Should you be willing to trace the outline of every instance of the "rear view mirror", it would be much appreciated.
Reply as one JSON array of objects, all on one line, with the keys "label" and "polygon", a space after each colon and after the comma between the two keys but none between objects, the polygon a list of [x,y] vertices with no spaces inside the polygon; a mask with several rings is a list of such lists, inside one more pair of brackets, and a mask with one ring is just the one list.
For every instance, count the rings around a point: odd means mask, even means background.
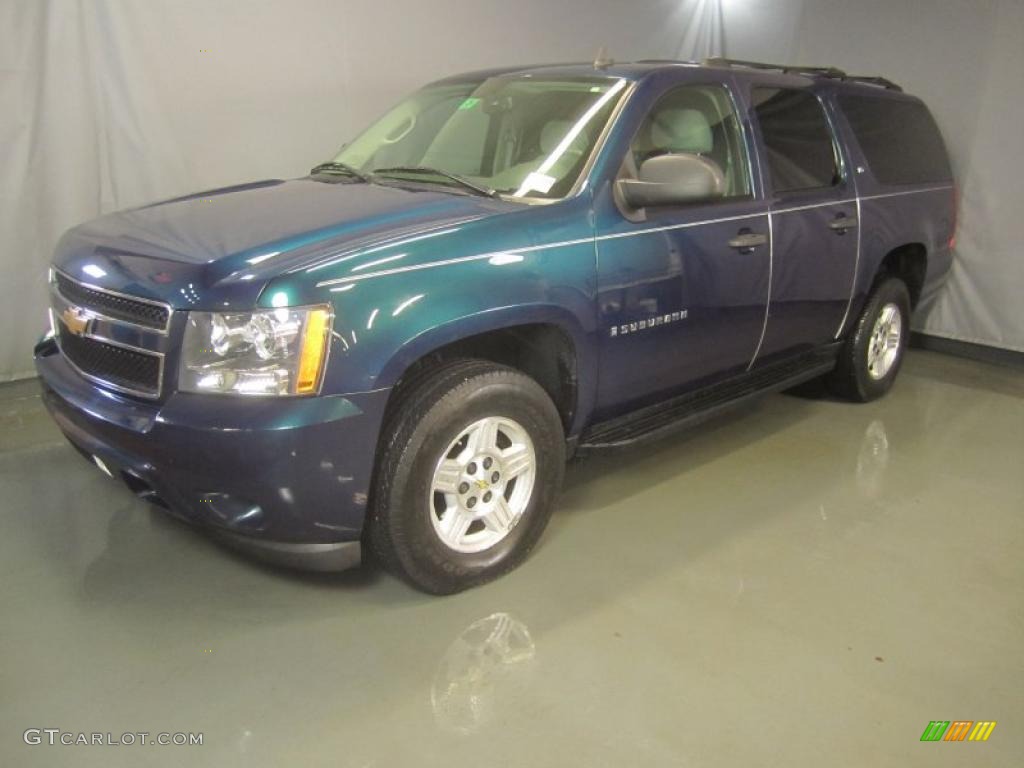
[{"label": "rear view mirror", "polygon": [[674,205],[712,199],[722,196],[724,192],[724,175],[718,164],[709,159],[691,153],[674,153],[649,158],[640,166],[638,179],[620,179],[617,183],[621,197],[630,207],[636,209],[652,206]]}]

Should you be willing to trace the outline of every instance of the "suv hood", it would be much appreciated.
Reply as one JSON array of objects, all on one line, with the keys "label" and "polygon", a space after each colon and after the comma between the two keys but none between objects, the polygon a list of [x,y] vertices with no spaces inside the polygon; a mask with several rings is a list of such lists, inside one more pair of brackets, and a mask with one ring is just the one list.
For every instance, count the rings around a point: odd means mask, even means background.
[{"label": "suv hood", "polygon": [[126,293],[164,301],[176,308],[205,309],[253,305],[266,282],[286,271],[314,263],[341,249],[371,249],[375,244],[523,208],[515,203],[430,189],[371,184],[342,180],[322,181],[309,177],[292,180],[269,180],[195,194],[104,216],[69,230],[58,246],[53,264],[76,279]]}]

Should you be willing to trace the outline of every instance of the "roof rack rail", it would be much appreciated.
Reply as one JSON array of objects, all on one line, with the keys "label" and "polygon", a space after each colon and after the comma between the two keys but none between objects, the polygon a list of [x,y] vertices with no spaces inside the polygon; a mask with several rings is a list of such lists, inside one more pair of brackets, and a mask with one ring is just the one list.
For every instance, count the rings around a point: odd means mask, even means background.
[{"label": "roof rack rail", "polygon": [[787,65],[781,65],[762,62],[758,62],[717,57],[705,58],[702,63],[707,66],[737,67],[764,70],[777,70],[787,74],[802,74],[824,76],[838,79],[848,77],[844,71],[834,67]]},{"label": "roof rack rail", "polygon": [[877,86],[890,90],[901,92],[903,91],[902,87],[890,80],[886,78],[878,76],[857,76],[849,75],[843,78],[843,80]]},{"label": "roof rack rail", "polygon": [[770,70],[779,71],[785,74],[792,74],[823,77],[843,81],[860,83],[882,87],[891,90],[902,91],[902,88],[895,83],[883,77],[850,75],[840,69],[833,67],[782,65],[717,57],[703,59],[702,64],[706,66],[737,67],[761,70]]}]

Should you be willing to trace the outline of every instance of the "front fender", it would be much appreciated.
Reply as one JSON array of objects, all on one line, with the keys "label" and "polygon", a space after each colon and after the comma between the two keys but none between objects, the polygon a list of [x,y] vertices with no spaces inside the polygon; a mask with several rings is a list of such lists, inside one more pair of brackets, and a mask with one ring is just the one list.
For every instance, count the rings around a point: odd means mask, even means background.
[{"label": "front fender", "polygon": [[546,324],[559,328],[572,342],[575,350],[577,367],[580,379],[588,382],[594,379],[596,365],[592,335],[593,327],[586,329],[577,317],[562,306],[539,304],[526,304],[485,310],[475,314],[449,320],[439,325],[424,330],[403,344],[384,365],[377,378],[378,385],[382,387],[392,387],[407,369],[418,360],[434,351],[457,341],[488,332],[532,324]]},{"label": "front fender", "polygon": [[437,236],[392,244],[358,256],[343,256],[331,270],[292,271],[274,280],[261,294],[261,305],[274,306],[282,293],[290,306],[330,302],[335,313],[328,365],[322,391],[326,394],[347,394],[391,388],[413,362],[445,345],[491,331],[529,324],[550,324],[561,330],[575,345],[578,382],[576,418],[588,413],[597,382],[596,339],[596,257],[588,198],[582,197],[549,206],[523,206],[507,216],[474,222]]},{"label": "front fender", "polygon": [[576,418],[590,413],[597,382],[594,252],[592,242],[524,253],[520,261],[491,263],[488,259],[400,275],[384,275],[355,283],[351,289],[330,296],[336,311],[329,363],[323,392],[331,394],[378,390],[394,386],[408,367],[424,356],[451,343],[487,332],[530,324],[548,324],[558,328],[574,343],[578,381]]},{"label": "front fender", "polygon": [[373,287],[389,298],[383,306],[360,304],[360,308],[340,308],[335,323],[337,336],[333,344],[337,353],[332,370],[332,391],[351,391],[353,385],[364,391],[393,387],[412,364],[430,353],[455,342],[490,332],[532,324],[546,324],[558,328],[572,342],[576,356],[577,380],[576,417],[590,413],[596,391],[597,369],[595,334],[596,311],[593,298],[584,291],[563,285],[554,287],[539,277],[511,280],[488,287],[486,281],[453,278],[432,290],[421,283],[396,292],[383,284]]},{"label": "front fender", "polygon": [[525,304],[485,310],[475,314],[451,320],[423,331],[403,344],[385,363],[376,380],[381,387],[393,387],[412,364],[430,353],[455,342],[489,332],[536,324],[545,324],[557,328],[569,338],[573,346],[576,359],[576,398],[573,421],[569,428],[570,434],[577,434],[593,410],[597,387],[597,356],[592,324],[590,328],[584,327],[579,318],[560,305]]}]

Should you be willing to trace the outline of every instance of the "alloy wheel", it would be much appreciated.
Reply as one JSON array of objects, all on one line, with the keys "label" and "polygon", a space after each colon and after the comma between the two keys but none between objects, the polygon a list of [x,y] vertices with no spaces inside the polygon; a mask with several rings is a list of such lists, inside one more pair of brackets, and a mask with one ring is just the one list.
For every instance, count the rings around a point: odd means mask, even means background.
[{"label": "alloy wheel", "polygon": [[879,380],[885,377],[894,366],[899,356],[902,331],[902,317],[899,307],[894,303],[890,302],[883,306],[874,324],[868,346],[867,354],[868,360],[868,372],[872,379]]},{"label": "alloy wheel", "polygon": [[448,548],[461,553],[473,553],[483,551],[503,540],[520,521],[531,499],[536,477],[536,453],[530,436],[520,424],[506,417],[490,416],[474,422],[460,432],[437,462],[429,491],[429,506],[431,521],[438,537]]}]

